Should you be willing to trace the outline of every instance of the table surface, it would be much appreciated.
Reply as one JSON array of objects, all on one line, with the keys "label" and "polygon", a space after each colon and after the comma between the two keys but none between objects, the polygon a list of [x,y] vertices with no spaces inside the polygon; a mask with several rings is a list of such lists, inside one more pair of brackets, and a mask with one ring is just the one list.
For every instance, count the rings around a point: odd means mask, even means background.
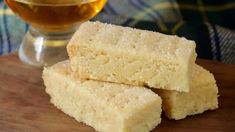
[{"label": "table surface", "polygon": [[[64,132],[66,131],[71,132],[79,131],[80,132],[92,132],[94,129],[81,123],[79,123],[56,108],[49,102],[49,96],[44,92],[45,88],[41,77],[42,69],[35,68],[22,63],[15,54],[0,57],[0,131],[14,132],[19,131],[32,131],[45,132],[49,131]],[[197,63],[209,70],[214,74],[218,84],[220,97],[219,98],[219,109],[212,111],[208,111],[203,114],[189,117],[185,119],[177,121],[168,119],[162,114],[162,123],[152,131],[207,131],[235,131],[235,65],[223,64],[218,62],[205,60],[198,60]]]}]

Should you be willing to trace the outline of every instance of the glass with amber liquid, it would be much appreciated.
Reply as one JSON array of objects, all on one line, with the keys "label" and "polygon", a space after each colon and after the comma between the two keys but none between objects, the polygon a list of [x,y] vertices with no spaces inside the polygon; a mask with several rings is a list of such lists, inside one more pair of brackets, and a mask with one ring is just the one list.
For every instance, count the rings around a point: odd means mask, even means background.
[{"label": "glass with amber liquid", "polygon": [[88,20],[92,18],[100,12],[104,6],[107,0],[5,0],[8,6],[21,18],[30,25],[31,25],[28,31],[23,40],[19,50],[19,56],[21,60],[29,64],[36,66],[42,66],[51,65],[59,61],[64,60],[68,58],[66,50],[66,46],[68,42],[73,34],[77,29],[81,23]]}]

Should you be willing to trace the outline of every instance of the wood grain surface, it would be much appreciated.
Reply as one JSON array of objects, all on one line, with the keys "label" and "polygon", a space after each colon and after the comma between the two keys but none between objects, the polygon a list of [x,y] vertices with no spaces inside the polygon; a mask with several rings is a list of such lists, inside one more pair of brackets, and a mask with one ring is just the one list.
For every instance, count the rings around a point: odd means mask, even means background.
[{"label": "wood grain surface", "polygon": [[[7,132],[16,132],[20,131],[35,132],[90,132],[94,131],[94,129],[81,123],[76,122],[73,118],[69,117],[49,103],[49,96],[44,91],[45,88],[41,77],[42,69],[38,69],[27,65],[20,62],[16,54],[12,54],[12,55],[0,57],[0,131]],[[203,60],[198,60],[197,63],[214,73],[219,89],[219,109],[214,111],[208,111],[200,115],[188,117],[185,119],[178,121],[168,119],[162,115],[162,123],[157,127],[153,131],[190,131],[190,132],[195,131],[205,132],[212,131],[235,131],[235,65],[223,64],[218,62]]]}]

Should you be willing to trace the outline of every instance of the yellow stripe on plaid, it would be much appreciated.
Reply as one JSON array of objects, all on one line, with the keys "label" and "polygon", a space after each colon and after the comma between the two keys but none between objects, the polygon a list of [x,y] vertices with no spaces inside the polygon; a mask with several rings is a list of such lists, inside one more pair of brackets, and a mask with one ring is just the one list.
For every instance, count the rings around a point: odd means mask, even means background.
[{"label": "yellow stripe on plaid", "polygon": [[[135,16],[134,17],[134,21],[136,22],[140,20],[142,20],[143,17],[147,15],[146,14],[153,12],[155,9],[159,9],[165,7],[165,5],[161,4],[155,4],[152,8],[148,8],[144,10],[144,11],[139,13]],[[168,28],[167,27],[162,20],[158,19],[157,18],[157,23],[162,31],[168,31]],[[168,2],[167,4],[169,4]]]},{"label": "yellow stripe on plaid", "polygon": [[[164,2],[166,3],[159,3],[154,5],[151,9],[148,9],[145,11],[150,12],[147,10],[151,10],[155,9],[153,10],[166,9],[172,8],[179,9],[177,8],[192,10],[196,10],[198,11],[199,9],[197,5],[189,4],[183,4],[181,3],[180,5],[176,3],[170,3]],[[235,2],[231,2],[233,3],[229,3],[222,5],[204,5],[204,10],[207,11],[221,11],[235,8]],[[144,14],[145,16],[145,13]]]},{"label": "yellow stripe on plaid", "polygon": [[140,20],[148,13],[154,12],[152,11],[155,10],[161,9],[172,8],[176,8],[174,7],[178,5],[177,4],[163,3],[159,3],[157,4],[156,4],[151,8],[146,9],[144,12],[141,12],[135,16],[134,15],[134,19]]},{"label": "yellow stripe on plaid", "polygon": [[167,32],[168,30],[168,29],[164,22],[159,19],[157,21],[157,25],[159,26],[161,31],[163,31]]},{"label": "yellow stripe on plaid", "polygon": [[[230,9],[234,9],[235,7],[235,2],[231,2],[233,3],[229,3],[222,5],[204,5],[204,10],[210,12],[212,12],[219,11],[217,12]],[[180,4],[180,8],[183,9],[193,10],[197,10],[197,11],[201,9],[197,8],[199,7],[194,5],[188,4]],[[174,6],[168,6],[165,8],[174,8]],[[164,9],[163,7],[162,9]]]},{"label": "yellow stripe on plaid", "polygon": [[206,14],[205,9],[203,2],[203,0],[198,0],[199,10],[200,11],[204,21],[208,22],[208,18]]},{"label": "yellow stripe on plaid", "polygon": [[177,23],[172,29],[171,33],[174,34],[176,34],[177,30],[182,26],[183,26],[185,22],[184,21],[180,21],[182,22]]},{"label": "yellow stripe on plaid", "polygon": [[13,10],[7,9],[0,9],[0,15],[5,15],[3,14],[8,15],[13,15],[15,14],[11,11]]},{"label": "yellow stripe on plaid", "polygon": [[233,3],[228,3],[223,5],[213,6],[204,6],[207,12],[208,11],[221,11],[229,9],[234,9],[235,7],[235,2],[231,2]]}]

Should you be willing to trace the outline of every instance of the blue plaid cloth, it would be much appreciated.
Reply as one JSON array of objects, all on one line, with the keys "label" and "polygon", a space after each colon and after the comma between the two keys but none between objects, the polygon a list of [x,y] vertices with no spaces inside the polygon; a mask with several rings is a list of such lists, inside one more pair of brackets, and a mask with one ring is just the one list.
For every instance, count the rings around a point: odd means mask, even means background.
[{"label": "blue plaid cloth", "polygon": [[[195,40],[197,44],[197,49],[198,57],[206,59],[217,60],[226,63],[235,63],[235,0],[163,0],[124,0],[120,2],[120,0],[109,0],[103,11],[92,20],[97,20],[110,23],[155,31],[161,32],[167,34],[174,34],[185,37],[192,40]],[[22,37],[27,30],[28,26],[16,17],[6,5],[0,0],[0,55],[9,53],[17,49],[21,43]]]}]

